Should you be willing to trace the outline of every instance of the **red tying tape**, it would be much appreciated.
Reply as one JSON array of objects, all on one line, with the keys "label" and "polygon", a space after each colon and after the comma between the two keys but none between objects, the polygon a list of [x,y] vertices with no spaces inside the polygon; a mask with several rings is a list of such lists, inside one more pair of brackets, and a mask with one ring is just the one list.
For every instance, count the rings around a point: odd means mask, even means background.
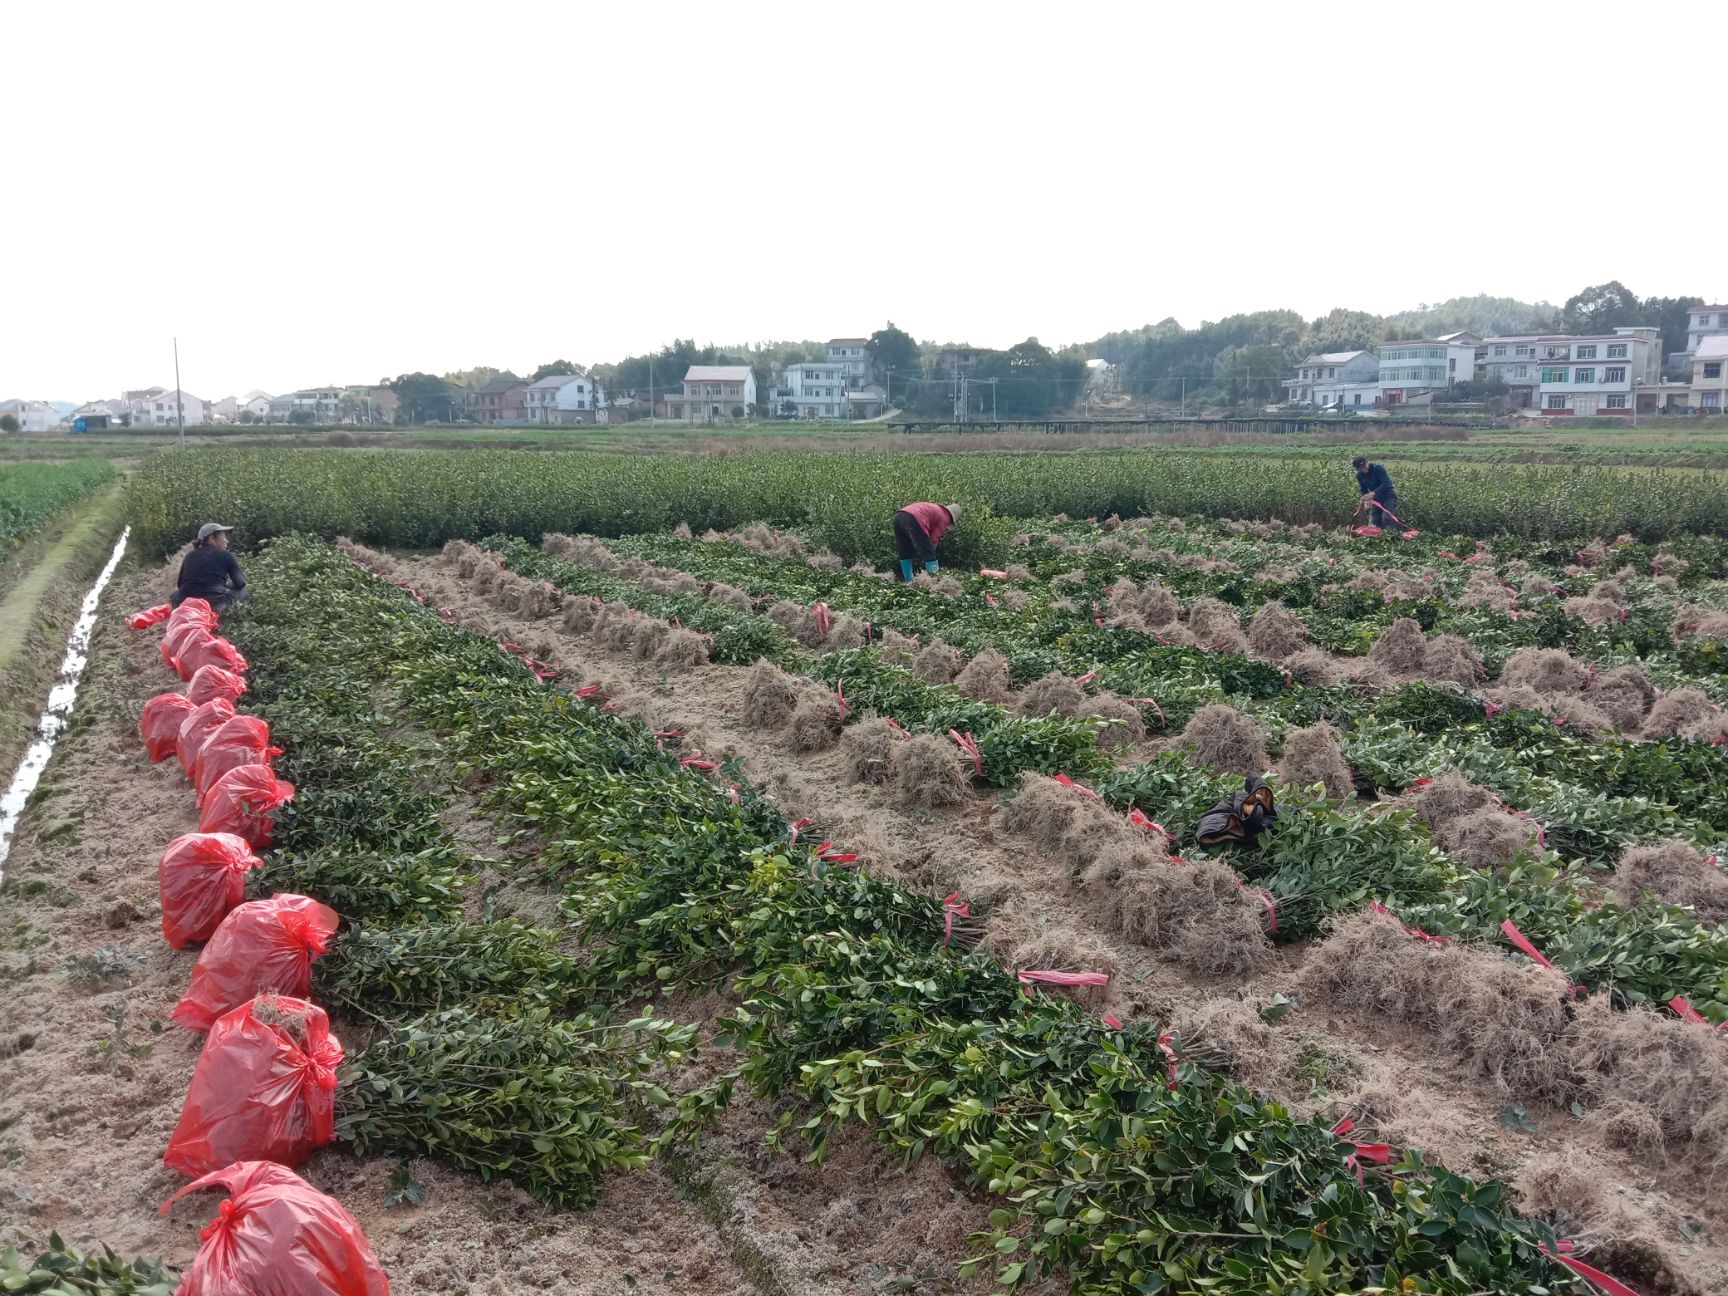
[{"label": "red tying tape", "polygon": [[1100,612],[1098,604],[1095,601],[1092,605],[1092,614],[1095,625],[1102,627],[1106,624]]},{"label": "red tying tape", "polygon": [[836,698],[840,721],[844,723],[850,708],[843,692],[843,679],[837,681],[836,688]]},{"label": "red tying tape", "polygon": [[1270,892],[1261,889],[1253,888],[1253,892],[1265,907],[1267,912],[1267,928],[1269,933],[1275,933],[1277,929],[1277,902]]},{"label": "red tying tape", "polygon": [[971,733],[962,734],[954,729],[950,729],[947,734],[959,747],[962,752],[973,762],[977,775],[983,777],[983,768],[981,753],[976,742]]},{"label": "red tying tape", "polygon": [[982,576],[997,579],[1007,579],[1007,574],[1005,571],[986,568],[980,568],[979,574]]},{"label": "red tying tape", "polygon": [[736,805],[740,804],[740,797],[738,785],[734,784],[727,789],[727,796],[729,801],[732,805]]},{"label": "red tying tape", "polygon": [[[1611,1296],[1640,1296],[1635,1290],[1604,1272],[1568,1256],[1550,1251],[1544,1244],[1539,1244],[1539,1250],[1550,1258],[1567,1267]],[[1567,1249],[1569,1244],[1563,1242],[1559,1244],[1562,1249]]]},{"label": "red tying tape", "polygon": [[1136,807],[1132,807],[1128,815],[1129,822],[1137,827],[1160,834],[1169,843],[1174,844],[1176,838],[1168,829],[1156,821],[1152,820]]},{"label": "red tying tape", "polygon": [[1119,1030],[1124,1028],[1123,1022],[1113,1014],[1105,1013],[1100,1017],[1104,1024],[1112,1029]]},{"label": "red tying tape", "polygon": [[951,939],[955,917],[970,917],[971,913],[968,903],[959,901],[959,892],[953,892],[946,896],[943,903],[944,908],[945,930],[943,946],[947,948]]},{"label": "red tying tape", "polygon": [[1161,706],[1154,697],[1134,697],[1127,699],[1130,703],[1149,705],[1157,712],[1161,725],[1167,726],[1167,720]]},{"label": "red tying tape", "polygon": [[1178,1061],[1172,1045],[1176,1037],[1173,1033],[1165,1032],[1158,1037],[1158,1046],[1166,1058],[1167,1088],[1174,1093],[1178,1087],[1178,1080],[1177,1073]]},{"label": "red tying tape", "polygon": [[1442,946],[1450,942],[1450,936],[1429,934],[1419,927],[1404,923],[1396,914],[1376,899],[1369,904],[1370,910],[1393,919],[1407,935],[1436,946]]},{"label": "red tying tape", "polygon": [[1099,674],[1098,670],[1092,670],[1076,677],[1073,681],[1078,685],[1083,685],[1097,679]]},{"label": "red tying tape", "polygon": [[820,636],[824,638],[828,637],[832,624],[832,618],[830,610],[825,602],[817,602],[812,609],[815,615],[817,629]]},{"label": "red tying tape", "polygon": [[706,772],[712,771],[717,768],[717,763],[712,760],[704,758],[700,751],[695,751],[681,758],[679,764],[681,768],[688,768]]},{"label": "red tying tape", "polygon": [[789,834],[789,846],[795,846],[798,842],[801,829],[810,825],[812,820],[806,817],[798,820],[790,825]]},{"label": "red tying tape", "polygon": [[1108,974],[1097,972],[1067,972],[1051,970],[1023,970],[1016,973],[1017,979],[1023,983],[1039,982],[1063,986],[1106,986],[1110,980]]},{"label": "red tying tape", "polygon": [[1054,780],[1058,783],[1091,798],[1100,799],[1099,794],[1087,787],[1074,781],[1065,773],[1060,772],[1054,775]]}]

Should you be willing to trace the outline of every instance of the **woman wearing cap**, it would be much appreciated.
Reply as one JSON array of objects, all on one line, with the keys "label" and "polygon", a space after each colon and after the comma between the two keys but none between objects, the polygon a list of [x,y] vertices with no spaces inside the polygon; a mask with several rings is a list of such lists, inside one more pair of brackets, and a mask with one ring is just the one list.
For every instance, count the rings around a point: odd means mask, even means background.
[{"label": "woman wearing cap", "polygon": [[187,597],[203,598],[218,612],[225,611],[232,603],[245,598],[246,581],[235,558],[228,550],[230,527],[213,523],[207,523],[200,527],[192,550],[184,559],[177,578],[177,588],[170,602],[177,607]]},{"label": "woman wearing cap", "polygon": [[893,517],[893,530],[902,582],[912,581],[914,560],[921,561],[926,572],[935,573],[938,569],[936,546],[944,533],[955,521],[959,505],[918,502],[903,506]]}]

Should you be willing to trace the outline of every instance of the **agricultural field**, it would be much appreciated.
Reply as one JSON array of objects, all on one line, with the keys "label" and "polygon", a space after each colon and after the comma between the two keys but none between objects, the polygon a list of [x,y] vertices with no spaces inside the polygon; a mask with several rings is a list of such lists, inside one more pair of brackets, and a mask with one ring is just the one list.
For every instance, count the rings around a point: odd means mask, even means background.
[{"label": "agricultural field", "polygon": [[[1602,1270],[1643,1296],[1728,1289],[1728,874],[1728,550],[1712,529],[1728,485],[1717,473],[1417,463],[1395,467],[1410,535],[1351,529],[1352,479],[1334,460],[1196,451],[982,456],[766,454],[721,459],[232,450],[150,460],[127,499],[139,561],[108,596],[77,721],[33,801],[0,892],[0,968],[15,987],[0,1019],[0,1201],[19,1203],[0,1238],[33,1255],[55,1230],[77,1249],[189,1263],[209,1209],[154,1212],[185,1180],[163,1163],[198,1056],[198,1037],[169,1021],[198,956],[164,943],[155,857],[200,814],[179,766],[149,761],[138,736],[145,702],[178,686],[151,631],[127,631],[120,616],[166,597],[176,549],[200,520],[233,522],[254,596],[220,625],[247,665],[239,710],[268,724],[276,775],[294,785],[245,894],[310,896],[341,919],[309,982],[341,1041],[328,1134],[300,1170],[354,1214],[398,1292],[681,1292],[1586,1292]],[[888,574],[893,506],[920,497],[962,501],[940,572],[903,587]],[[1199,844],[1200,822],[1264,777],[1277,818],[1244,840]],[[141,1276],[94,1290],[154,1291]]]}]

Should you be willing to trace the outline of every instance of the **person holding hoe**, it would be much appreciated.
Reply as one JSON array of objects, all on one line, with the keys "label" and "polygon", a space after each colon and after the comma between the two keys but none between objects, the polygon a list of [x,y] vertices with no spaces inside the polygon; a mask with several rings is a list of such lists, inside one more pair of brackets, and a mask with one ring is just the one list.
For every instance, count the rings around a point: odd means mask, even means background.
[{"label": "person holding hoe", "polygon": [[1396,515],[1397,495],[1392,480],[1383,464],[1369,462],[1364,456],[1357,456],[1353,461],[1360,496],[1359,507],[1366,504],[1369,508],[1369,520],[1372,525],[1383,529],[1390,525],[1401,525]]},{"label": "person holding hoe", "polygon": [[169,602],[176,608],[188,597],[204,598],[217,613],[225,612],[230,605],[247,597],[246,581],[236,560],[228,548],[228,537],[233,527],[207,522],[199,528],[192,550],[184,558],[177,579],[177,589]]},{"label": "person holding hoe", "polygon": [[903,506],[893,517],[893,529],[902,583],[909,583],[913,578],[914,561],[922,562],[924,572],[935,573],[939,568],[936,546],[945,532],[956,520],[959,505],[918,502]]}]

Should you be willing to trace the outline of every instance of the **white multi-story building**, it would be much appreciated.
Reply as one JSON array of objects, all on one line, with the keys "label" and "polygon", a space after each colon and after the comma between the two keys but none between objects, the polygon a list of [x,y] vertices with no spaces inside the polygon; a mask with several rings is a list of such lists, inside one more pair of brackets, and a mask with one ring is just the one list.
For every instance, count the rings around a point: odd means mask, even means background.
[{"label": "white multi-story building", "polygon": [[1474,376],[1476,351],[1482,340],[1474,335],[1460,332],[1429,339],[1384,343],[1379,350],[1377,384],[1381,400],[1388,405],[1400,404],[1417,395],[1442,392],[1452,383],[1471,380]]},{"label": "white multi-story building", "polygon": [[1546,337],[1533,340],[1531,358],[1537,385],[1537,406],[1545,416],[1629,416],[1636,411],[1636,388],[1658,382],[1661,370],[1661,337],[1659,328],[1622,327],[1607,335]]},{"label": "white multi-story building", "polygon": [[175,427],[183,420],[186,426],[202,425],[208,422],[206,402],[190,393],[152,389],[148,396],[128,403],[132,408],[132,422],[134,426]]},{"label": "white multi-story building", "polygon": [[1728,332],[1700,337],[1693,354],[1690,399],[1691,409],[1707,413],[1720,413],[1728,409]]},{"label": "white multi-story building", "polygon": [[522,394],[523,416],[529,423],[548,425],[579,425],[599,422],[604,404],[603,392],[597,383],[583,375],[553,375],[529,384]]},{"label": "white multi-story building", "polygon": [[9,399],[0,402],[0,415],[10,414],[18,423],[20,432],[32,433],[49,431],[60,423],[61,417],[57,408],[44,401],[25,399]]},{"label": "white multi-story building", "polygon": [[789,364],[782,373],[776,395],[775,413],[785,413],[789,406],[794,417],[806,419],[841,419],[848,416],[848,371],[845,363]]},{"label": "white multi-story building", "polygon": [[1301,362],[1294,377],[1285,382],[1289,403],[1312,405],[1320,408],[1357,407],[1373,407],[1378,395],[1378,359],[1371,350],[1313,354]]},{"label": "white multi-story building", "polygon": [[1687,354],[1696,354],[1701,342],[1707,337],[1728,335],[1728,304],[1693,307],[1689,313],[1688,328]]},{"label": "white multi-story building", "polygon": [[265,416],[273,423],[299,422],[326,425],[342,421],[344,389],[337,387],[300,390],[269,399]]},{"label": "white multi-story building", "polygon": [[826,359],[829,364],[841,364],[845,370],[845,384],[848,390],[857,390],[873,384],[873,358],[868,350],[869,338],[836,338],[826,344]]},{"label": "white multi-story building", "polygon": [[668,396],[664,401],[669,419],[697,423],[720,422],[752,412],[757,402],[757,390],[753,368],[747,365],[691,365],[682,382],[682,394]]}]

